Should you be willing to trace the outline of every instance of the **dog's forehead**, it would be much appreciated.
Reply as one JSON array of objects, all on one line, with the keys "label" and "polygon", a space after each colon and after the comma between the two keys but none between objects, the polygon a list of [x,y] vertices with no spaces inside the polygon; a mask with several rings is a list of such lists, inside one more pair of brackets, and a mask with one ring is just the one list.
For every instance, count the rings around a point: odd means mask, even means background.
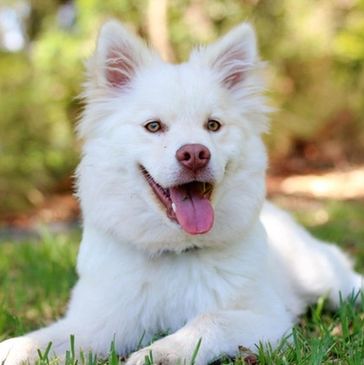
[{"label": "dog's forehead", "polygon": [[186,114],[202,114],[211,113],[212,107],[216,107],[221,97],[221,87],[215,82],[212,72],[198,67],[194,67],[188,63],[184,63],[176,65],[168,64],[154,68],[149,68],[142,71],[136,81],[135,90],[139,98],[143,99],[143,104],[148,106],[159,112],[167,114]]}]

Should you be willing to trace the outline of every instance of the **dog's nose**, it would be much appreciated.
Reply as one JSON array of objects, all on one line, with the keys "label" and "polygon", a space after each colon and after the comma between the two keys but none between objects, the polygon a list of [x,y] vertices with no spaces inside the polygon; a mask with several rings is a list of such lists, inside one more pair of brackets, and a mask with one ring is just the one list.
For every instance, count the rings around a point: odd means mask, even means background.
[{"label": "dog's nose", "polygon": [[176,157],[179,162],[184,166],[191,170],[191,171],[196,172],[206,166],[210,160],[211,154],[208,148],[201,144],[186,144],[179,148],[176,153]]}]

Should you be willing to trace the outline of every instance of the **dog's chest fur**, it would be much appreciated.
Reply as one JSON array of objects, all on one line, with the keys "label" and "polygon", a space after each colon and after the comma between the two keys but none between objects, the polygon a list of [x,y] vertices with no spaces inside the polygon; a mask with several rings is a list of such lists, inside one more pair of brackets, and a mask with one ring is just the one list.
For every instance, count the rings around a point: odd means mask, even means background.
[{"label": "dog's chest fur", "polygon": [[[256,285],[266,273],[251,263],[257,260],[264,260],[263,250],[258,247],[259,240],[245,247],[239,244],[217,249],[206,248],[188,250],[180,254],[165,252],[158,256],[149,257],[133,248],[110,241],[99,244],[103,237],[92,230],[88,235],[86,229],[85,240],[86,244],[81,246],[78,265],[81,278],[73,293],[73,302],[79,302],[79,297],[86,294],[82,287],[90,284],[90,279],[104,284],[100,293],[93,293],[92,305],[98,308],[107,308],[101,315],[105,316],[105,323],[109,323],[106,318],[113,317],[112,325],[114,332],[117,327],[119,336],[126,335],[131,348],[138,341],[138,337],[144,336],[145,341],[149,341],[157,332],[171,333],[182,327],[185,323],[200,314],[213,312],[224,307],[244,309],[255,305],[255,298],[264,295],[261,288],[257,289]],[[103,328],[106,333],[113,329]],[[87,283],[81,279],[87,277]],[[93,240],[88,239],[92,234]]]}]

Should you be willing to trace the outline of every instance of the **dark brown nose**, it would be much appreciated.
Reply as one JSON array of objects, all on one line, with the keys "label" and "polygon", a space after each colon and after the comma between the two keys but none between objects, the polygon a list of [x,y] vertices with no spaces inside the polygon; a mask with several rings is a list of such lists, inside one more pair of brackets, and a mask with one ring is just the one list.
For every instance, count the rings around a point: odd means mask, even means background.
[{"label": "dark brown nose", "polygon": [[206,146],[199,144],[186,144],[179,148],[176,153],[176,157],[179,162],[184,166],[191,170],[191,171],[196,172],[201,169],[205,167],[208,163],[210,159],[211,155],[209,150]]}]

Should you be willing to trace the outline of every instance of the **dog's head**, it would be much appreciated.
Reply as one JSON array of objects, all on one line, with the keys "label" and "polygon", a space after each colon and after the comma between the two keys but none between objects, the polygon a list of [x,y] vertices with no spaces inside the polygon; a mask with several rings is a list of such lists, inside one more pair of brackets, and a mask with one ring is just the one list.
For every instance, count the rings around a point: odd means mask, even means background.
[{"label": "dog's head", "polygon": [[165,250],[181,251],[187,248],[223,244],[244,235],[257,218],[265,195],[264,180],[267,158],[259,135],[266,130],[268,109],[261,94],[264,86],[258,73],[261,65],[258,59],[254,32],[250,25],[243,23],[214,44],[194,50],[186,64],[172,65],[164,62],[138,38],[118,23],[113,21],[105,24],[101,29],[96,50],[88,65],[88,79],[85,89],[86,107],[78,130],[85,142],[82,161],[79,168],[79,191],[85,222],[113,235],[121,241],[133,244],[152,253]]}]

